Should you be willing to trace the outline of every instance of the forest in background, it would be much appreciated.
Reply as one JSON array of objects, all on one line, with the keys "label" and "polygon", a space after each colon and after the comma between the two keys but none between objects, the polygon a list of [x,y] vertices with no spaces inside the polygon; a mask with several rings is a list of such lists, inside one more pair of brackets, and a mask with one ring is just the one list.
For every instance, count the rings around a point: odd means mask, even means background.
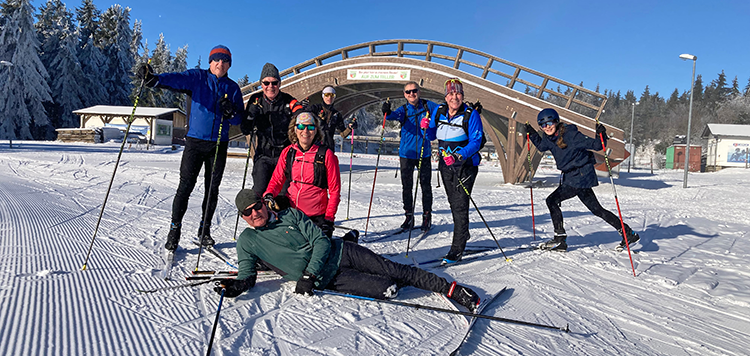
[{"label": "forest in background", "polygon": [[[130,8],[113,5],[102,12],[89,0],[83,0],[80,6],[71,11],[61,0],[49,0],[36,11],[29,0],[5,0],[0,6],[0,60],[14,64],[0,66],[0,139],[55,139],[55,128],[78,127],[78,118],[72,111],[95,105],[111,105],[132,106],[137,84],[133,74],[135,68],[149,58],[156,73],[187,70],[187,44],[172,53],[162,34],[151,51],[141,31],[142,22],[136,19],[131,26]],[[626,141],[630,136],[630,124],[633,117],[633,142],[636,146],[655,145],[657,152],[663,153],[677,135],[685,135],[687,131],[690,91],[674,90],[668,98],[659,92],[651,93],[648,84],[638,97],[632,89],[625,93],[604,89],[607,102],[600,121],[624,129]],[[697,144],[699,135],[707,123],[750,124],[750,78],[743,87],[736,76],[730,82],[723,71],[707,84],[698,73],[694,85],[691,141]],[[185,95],[165,90],[145,90],[138,105],[185,108]],[[367,131],[377,131],[382,121],[378,103],[357,113]],[[544,99],[556,105],[564,106],[563,98],[547,94]],[[598,105],[600,99],[579,93],[579,99]],[[572,110],[591,116],[590,109],[574,105]],[[247,75],[237,80],[240,86],[247,85],[249,81]],[[573,89],[557,87],[557,91],[566,94]],[[535,95],[533,88],[526,88],[526,94]],[[199,59],[196,68],[202,66]]]}]

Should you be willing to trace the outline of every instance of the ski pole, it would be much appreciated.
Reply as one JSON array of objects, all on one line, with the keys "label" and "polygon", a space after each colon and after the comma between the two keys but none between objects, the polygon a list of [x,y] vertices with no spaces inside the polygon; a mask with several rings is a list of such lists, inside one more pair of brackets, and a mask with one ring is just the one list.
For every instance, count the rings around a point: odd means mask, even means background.
[{"label": "ski pole", "polygon": [[530,191],[531,201],[532,223],[533,239],[535,242],[535,216],[534,212],[533,189],[533,180],[532,182],[533,177],[532,170],[533,170],[531,156],[530,137],[527,131],[526,137],[527,141],[528,153],[528,157],[530,180]]},{"label": "ski pole", "polygon": [[[480,217],[490,233],[497,246],[505,258],[507,262],[511,262],[513,260],[506,256],[503,250],[500,246],[498,241],[494,235],[488,224],[481,213],[478,207],[467,188],[464,186],[463,182],[453,166],[450,166],[454,174],[458,178],[457,180],[462,188],[469,198]],[[448,155],[443,149],[441,151],[444,157],[447,157]]]},{"label": "ski pole", "polygon": [[[630,259],[631,267],[634,277],[637,277],[634,267],[634,265],[628,239],[623,220],[615,185],[613,180],[611,168],[608,158],[607,148],[604,141],[602,132],[601,134],[600,132],[599,137],[601,141],[604,152],[604,158],[608,171],[608,175],[611,183],[616,204],[621,225],[621,229],[624,241],[625,240],[629,258]],[[600,124],[599,123],[599,116],[597,116],[596,125]]]},{"label": "ski pole", "polygon": [[[81,269],[83,271],[87,270],[87,265],[100,224],[103,214],[113,182],[124,148],[132,124],[134,120],[134,116],[136,112],[137,105],[145,83],[145,75],[142,80],[135,98],[133,108],[131,112],[125,132],[114,167],[113,171],[102,206],[88,250],[86,256],[84,263]],[[147,65],[152,61],[149,58]]]},{"label": "ski pole", "polygon": [[439,188],[441,187],[440,182],[440,173],[439,169],[440,168],[436,169],[437,175],[437,186],[435,187]]},{"label": "ski pole", "polygon": [[213,280],[204,280],[204,281],[189,283],[171,286],[164,287],[148,290],[137,289],[138,292],[143,293],[153,293],[161,291],[177,289],[196,286],[208,283],[212,281]]},{"label": "ski pole", "polygon": [[499,317],[457,310],[435,307],[419,304],[402,302],[388,299],[379,299],[335,292],[327,290],[316,290],[315,292],[334,296],[358,299],[380,303],[391,304],[418,309],[422,309],[440,312],[467,316],[491,320],[517,324],[559,330],[569,332],[569,325],[562,327],[548,325],[535,323],[519,320],[510,319]]},{"label": "ski pole", "polygon": [[354,140],[354,128],[352,128],[350,133],[351,137],[351,141],[350,146],[351,146],[350,159],[350,167],[349,182],[348,187],[347,208],[347,215],[346,220],[349,220],[349,216],[351,196],[351,188],[352,172],[353,162]]},{"label": "ski pole", "polygon": [[209,342],[207,351],[206,356],[210,356],[214,337],[218,323],[221,309],[226,289],[222,287],[220,298],[216,315],[211,335]]},{"label": "ski pole", "polygon": [[[246,180],[249,163],[251,150],[252,150],[252,142],[254,138],[256,130],[253,130],[251,134],[250,139],[248,142],[248,148],[245,167],[242,184],[242,189],[246,188],[245,187]],[[238,224],[241,212],[238,212],[236,219],[235,227],[233,236],[233,240],[237,241],[236,240],[237,232],[238,228]]]},{"label": "ski pole", "polygon": [[[209,188],[204,197],[206,202],[206,206],[203,213],[203,218],[205,219],[208,214],[210,203],[211,190],[212,190],[214,181],[216,164],[220,148],[222,127],[223,125],[223,116],[220,120],[217,137],[217,141],[215,154],[211,168],[211,177],[209,181]],[[210,224],[210,218],[208,222],[204,220],[201,229],[200,239],[199,244],[199,252],[196,264],[195,271],[199,270],[200,257],[201,257],[203,249],[203,240],[205,235],[206,229]],[[227,98],[227,94],[224,94],[224,98]]]},{"label": "ski pole", "polygon": [[[421,138],[421,142],[422,148],[419,152],[417,171],[417,176],[414,195],[413,199],[412,210],[412,214],[413,222],[415,225],[415,213],[414,215],[416,204],[419,185],[419,182],[421,178],[421,168],[424,151],[424,140],[426,140],[426,130],[422,130],[423,135]],[[408,254],[410,247],[410,242],[413,228],[409,230],[407,242],[407,247],[405,255],[408,259]],[[417,125],[417,128],[419,128],[418,116],[415,115],[415,121]],[[429,111],[426,110],[426,117],[429,117]],[[416,146],[415,154],[419,146]],[[415,140],[419,144],[419,140]],[[422,189],[424,190],[424,186]]]},{"label": "ski pole", "polygon": [[[384,113],[383,121],[382,125],[381,136],[378,149],[378,153],[376,161],[375,172],[371,194],[366,222],[365,229],[363,237],[366,237],[369,221],[374,193],[375,185],[376,181],[379,162],[382,147],[384,139],[384,135],[387,115],[388,114]],[[389,98],[387,98],[385,102],[389,102]]]}]

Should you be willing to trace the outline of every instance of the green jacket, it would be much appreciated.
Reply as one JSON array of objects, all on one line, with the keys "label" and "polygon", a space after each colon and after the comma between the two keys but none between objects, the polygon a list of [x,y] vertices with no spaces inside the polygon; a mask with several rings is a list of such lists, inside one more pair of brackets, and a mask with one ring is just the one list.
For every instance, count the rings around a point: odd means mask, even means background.
[{"label": "green jacket", "polygon": [[239,265],[238,279],[250,278],[254,280],[257,275],[256,268],[256,263],[259,258],[286,273],[282,276],[288,280],[297,281],[306,271],[316,276],[316,287],[323,288],[331,281],[338,271],[342,252],[342,241],[329,239],[310,219],[297,209],[291,208],[279,212],[276,220],[270,222],[265,226],[257,229],[246,228],[239,237],[237,241],[237,250]]}]

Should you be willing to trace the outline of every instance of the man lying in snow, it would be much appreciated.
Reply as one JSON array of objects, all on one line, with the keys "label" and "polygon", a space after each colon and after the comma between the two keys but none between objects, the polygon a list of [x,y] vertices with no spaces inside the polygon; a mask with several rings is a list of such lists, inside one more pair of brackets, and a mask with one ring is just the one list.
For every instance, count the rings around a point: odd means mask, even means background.
[{"label": "man lying in snow", "polygon": [[215,287],[217,293],[226,287],[225,296],[235,297],[254,286],[257,278],[256,263],[259,259],[288,280],[297,281],[295,292],[311,296],[314,289],[331,289],[339,292],[380,299],[394,298],[399,287],[409,286],[445,294],[471,311],[475,310],[479,302],[479,297],[473,290],[418,268],[393,262],[357,244],[340,240],[331,240],[301,212],[292,208],[277,212],[269,210],[260,197],[252,189],[242,189],[236,197],[235,202],[248,226],[237,239],[237,251],[240,269],[236,280],[222,280],[222,287]]}]

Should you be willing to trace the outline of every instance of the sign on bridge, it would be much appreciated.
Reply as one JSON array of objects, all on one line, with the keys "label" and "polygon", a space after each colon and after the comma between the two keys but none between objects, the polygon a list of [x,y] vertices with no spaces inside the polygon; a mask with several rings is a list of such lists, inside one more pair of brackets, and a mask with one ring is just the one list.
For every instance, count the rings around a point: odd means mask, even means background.
[{"label": "sign on bridge", "polygon": [[367,69],[349,69],[347,72],[347,79],[352,80],[384,81],[406,81],[410,80],[411,70],[389,70]]}]

